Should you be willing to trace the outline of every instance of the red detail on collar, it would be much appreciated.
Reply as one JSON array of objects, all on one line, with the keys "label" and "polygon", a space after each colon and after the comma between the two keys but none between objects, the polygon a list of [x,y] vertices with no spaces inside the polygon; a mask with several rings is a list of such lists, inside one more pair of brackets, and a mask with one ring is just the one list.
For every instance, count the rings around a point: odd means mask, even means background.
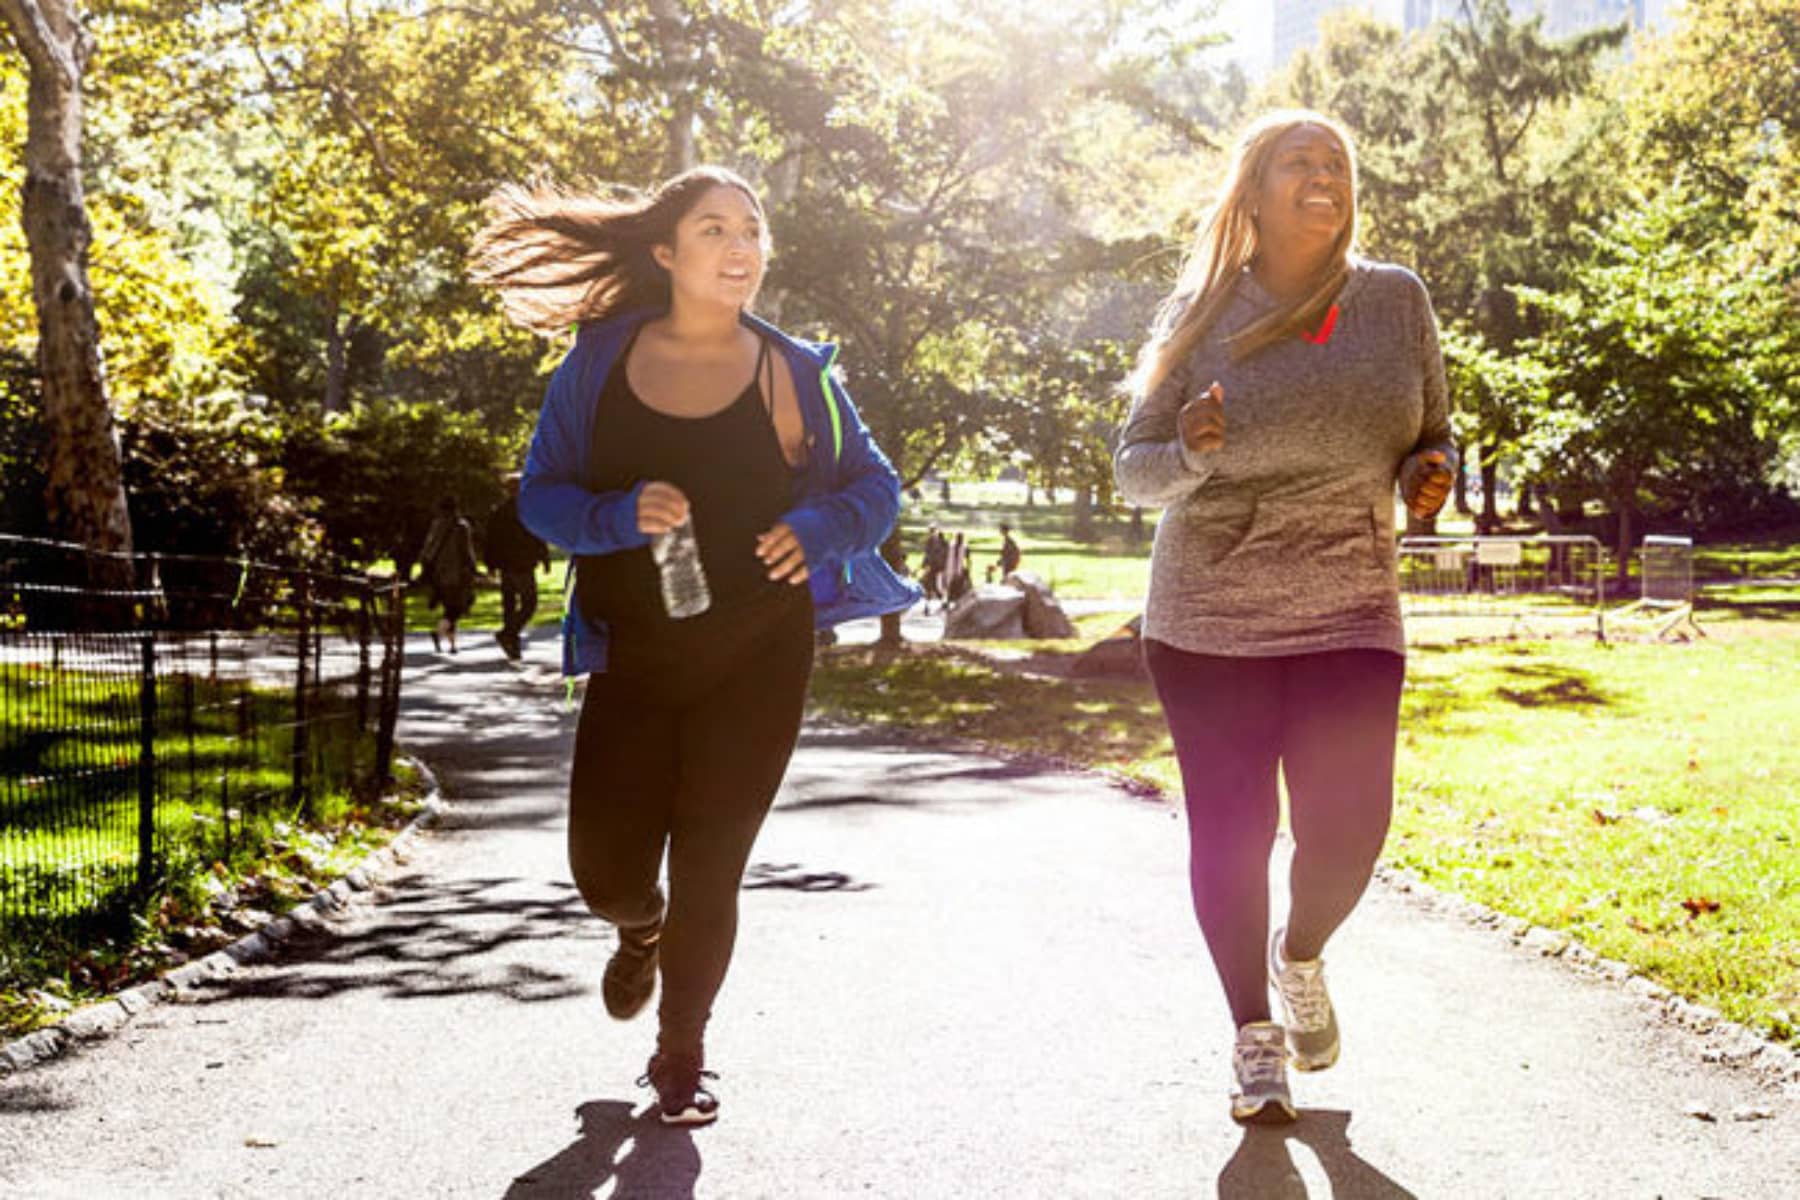
[{"label": "red detail on collar", "polygon": [[1303,331],[1300,335],[1305,341],[1317,345],[1323,345],[1327,343],[1333,332],[1339,316],[1339,307],[1334,303],[1328,309],[1319,327],[1311,332]]}]

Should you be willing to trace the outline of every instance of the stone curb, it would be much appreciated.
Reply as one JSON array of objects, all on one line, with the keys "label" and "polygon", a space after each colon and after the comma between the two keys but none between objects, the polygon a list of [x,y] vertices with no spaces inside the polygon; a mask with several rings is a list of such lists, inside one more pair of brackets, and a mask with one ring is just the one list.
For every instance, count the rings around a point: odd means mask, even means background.
[{"label": "stone curb", "polygon": [[446,807],[436,777],[422,760],[408,759],[426,780],[427,792],[421,811],[386,845],[368,855],[352,869],[286,914],[212,953],[172,969],[151,980],[74,1011],[58,1022],[0,1046],[0,1079],[62,1056],[75,1046],[92,1043],[115,1034],[140,1013],[157,1004],[182,1002],[203,984],[232,977],[242,967],[268,960],[298,931],[317,932],[330,928],[329,917],[345,912],[354,896],[373,887],[397,861],[409,844],[440,818]]},{"label": "stone curb", "polygon": [[1656,1010],[1661,1018],[1706,1038],[1702,1060],[1751,1070],[1800,1095],[1800,1053],[1783,1046],[1703,1005],[1693,1003],[1648,979],[1627,963],[1601,957],[1565,932],[1538,926],[1451,893],[1441,891],[1405,868],[1381,864],[1375,870],[1376,879],[1390,891],[1404,896],[1416,906],[1504,934],[1513,945],[1542,957],[1553,958],[1587,977],[1620,986]]}]

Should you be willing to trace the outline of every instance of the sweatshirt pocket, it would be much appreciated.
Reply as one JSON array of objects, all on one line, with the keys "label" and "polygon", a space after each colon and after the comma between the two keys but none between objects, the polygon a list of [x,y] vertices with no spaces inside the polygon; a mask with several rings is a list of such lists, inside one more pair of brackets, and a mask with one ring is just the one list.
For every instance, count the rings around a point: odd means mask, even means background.
[{"label": "sweatshirt pocket", "polygon": [[1236,552],[1236,558],[1264,560],[1283,574],[1328,571],[1334,575],[1353,575],[1384,570],[1391,553],[1383,554],[1380,514],[1366,502],[1289,502],[1264,500],[1256,505],[1253,526]]}]

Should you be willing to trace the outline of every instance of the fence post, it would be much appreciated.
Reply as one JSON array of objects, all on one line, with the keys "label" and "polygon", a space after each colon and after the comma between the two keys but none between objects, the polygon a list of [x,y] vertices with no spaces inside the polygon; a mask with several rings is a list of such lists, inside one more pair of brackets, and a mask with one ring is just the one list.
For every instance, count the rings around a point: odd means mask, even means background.
[{"label": "fence post", "polygon": [[381,671],[381,695],[376,747],[375,782],[378,787],[385,787],[392,778],[392,761],[399,704],[401,668],[404,656],[406,587],[397,580],[388,591],[387,610],[384,614],[384,650]]},{"label": "fence post", "polygon": [[137,884],[142,892],[148,892],[153,882],[156,766],[155,732],[157,708],[154,634],[146,633],[141,639],[139,797]]},{"label": "fence post", "polygon": [[310,580],[303,572],[299,577],[296,599],[299,627],[295,641],[297,658],[293,707],[294,717],[291,751],[291,785],[290,799],[295,811],[311,817],[310,797],[307,787],[306,770],[309,748],[309,728],[307,715],[308,651],[311,641],[310,616]]},{"label": "fence post", "polygon": [[372,585],[365,582],[358,585],[358,610],[357,631],[359,659],[356,696],[357,728],[359,735],[366,733],[368,726],[368,706],[370,691],[372,620],[371,605]]}]

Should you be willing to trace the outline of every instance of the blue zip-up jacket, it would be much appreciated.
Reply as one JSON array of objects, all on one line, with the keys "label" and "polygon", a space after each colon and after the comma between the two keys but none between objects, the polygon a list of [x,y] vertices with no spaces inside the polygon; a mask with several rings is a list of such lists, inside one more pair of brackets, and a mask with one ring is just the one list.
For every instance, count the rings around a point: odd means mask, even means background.
[{"label": "blue zip-up jacket", "polygon": [[[837,346],[799,341],[746,313],[743,322],[770,340],[790,366],[806,433],[808,456],[796,486],[796,503],[783,517],[803,547],[818,627],[908,608],[922,596],[918,586],[897,576],[876,551],[893,526],[899,508],[899,480],[888,460],[875,444],[840,384],[831,377]],[[617,358],[635,330],[655,313],[640,310],[581,326],[575,344],[552,377],[528,453],[517,498],[521,521],[535,534],[575,555],[601,555],[645,546],[651,539],[637,528],[637,502],[644,483],[623,491],[594,493],[585,486],[597,399]],[[583,619],[578,597],[568,596],[563,621],[563,674],[581,675],[606,669],[608,632],[604,623]]]}]

